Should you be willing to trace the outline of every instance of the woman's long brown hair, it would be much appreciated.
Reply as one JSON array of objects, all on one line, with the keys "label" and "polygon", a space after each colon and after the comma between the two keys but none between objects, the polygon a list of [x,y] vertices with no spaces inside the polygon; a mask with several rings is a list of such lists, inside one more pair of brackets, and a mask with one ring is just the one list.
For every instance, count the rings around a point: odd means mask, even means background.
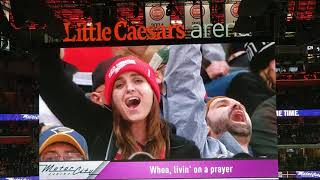
[{"label": "woman's long brown hair", "polygon": [[[149,153],[158,160],[161,153],[163,147],[171,147],[165,142],[169,143],[169,131],[167,126],[165,122],[161,120],[160,113],[160,109],[159,104],[155,96],[153,98],[153,103],[150,112],[147,117],[147,123],[146,127],[147,135],[147,139],[151,139],[148,142],[144,151]],[[123,119],[119,111],[115,106],[112,101],[113,123],[113,130],[115,134],[117,147],[121,150],[122,159],[127,159],[133,153],[137,151],[137,143],[133,137],[129,128],[129,122]],[[166,155],[168,150],[170,149],[166,149]]]}]

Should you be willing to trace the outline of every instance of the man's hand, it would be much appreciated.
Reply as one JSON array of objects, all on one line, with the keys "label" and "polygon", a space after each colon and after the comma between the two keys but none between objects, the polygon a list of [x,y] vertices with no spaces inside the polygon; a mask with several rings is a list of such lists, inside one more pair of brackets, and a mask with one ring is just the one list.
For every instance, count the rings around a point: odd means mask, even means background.
[{"label": "man's hand", "polygon": [[207,73],[210,78],[211,79],[215,79],[228,74],[229,73],[229,69],[230,69],[228,64],[224,60],[222,61],[213,61],[206,69],[206,71]]}]

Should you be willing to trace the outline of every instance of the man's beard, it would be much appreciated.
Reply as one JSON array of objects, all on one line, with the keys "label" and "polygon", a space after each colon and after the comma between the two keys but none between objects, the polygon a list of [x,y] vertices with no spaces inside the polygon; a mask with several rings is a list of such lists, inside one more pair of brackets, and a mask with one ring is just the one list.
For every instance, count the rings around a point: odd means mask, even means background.
[{"label": "man's beard", "polygon": [[227,125],[227,129],[232,135],[242,137],[249,137],[251,134],[251,129],[249,125],[248,124],[244,125],[245,124],[228,123]]}]

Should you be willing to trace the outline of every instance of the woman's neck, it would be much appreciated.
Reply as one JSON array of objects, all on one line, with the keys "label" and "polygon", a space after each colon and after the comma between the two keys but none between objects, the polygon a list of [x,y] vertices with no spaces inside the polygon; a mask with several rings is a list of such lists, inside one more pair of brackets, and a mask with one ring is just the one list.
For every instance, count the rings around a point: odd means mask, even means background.
[{"label": "woman's neck", "polygon": [[139,143],[144,145],[146,143],[147,139],[146,122],[145,120],[137,122],[131,124],[130,129],[131,133],[135,140],[135,141],[139,142]]}]

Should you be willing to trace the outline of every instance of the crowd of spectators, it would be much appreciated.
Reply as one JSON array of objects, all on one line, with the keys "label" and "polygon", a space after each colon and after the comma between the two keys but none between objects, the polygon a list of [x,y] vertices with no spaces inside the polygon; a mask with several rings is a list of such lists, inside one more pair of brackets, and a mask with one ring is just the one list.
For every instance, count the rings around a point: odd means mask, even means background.
[{"label": "crowd of spectators", "polygon": [[283,73],[278,73],[277,76],[277,80],[319,80],[320,78],[320,74],[319,72],[309,73],[304,73],[306,72],[300,73],[296,73],[288,72],[290,73],[285,72],[287,73],[281,72]]},{"label": "crowd of spectators", "polygon": [[37,127],[35,126],[35,122],[31,121],[0,121],[0,132],[1,136],[32,136],[34,133]]},{"label": "crowd of spectators", "polygon": [[320,87],[314,86],[308,86],[307,88],[305,87],[287,87],[277,88],[277,109],[315,109],[319,108],[320,100],[320,96],[319,91],[320,93]]},{"label": "crowd of spectators", "polygon": [[320,133],[319,129],[320,125],[299,125],[283,124],[279,124],[278,127],[278,144],[316,144],[320,143]]},{"label": "crowd of spectators", "polygon": [[23,78],[15,77],[18,78],[14,80],[12,79],[6,79],[5,77],[0,79],[8,83],[0,84],[4,87],[0,87],[0,112],[9,114],[12,113],[38,113],[38,111],[39,105],[38,107],[39,84],[37,80],[28,78]]},{"label": "crowd of spectators", "polygon": [[279,152],[279,171],[312,171],[319,170],[320,166],[320,158],[319,153],[320,149],[318,148],[311,149],[303,148],[288,148],[286,149],[280,149]]},{"label": "crowd of spectators", "polygon": [[0,161],[0,176],[3,177],[18,177],[33,176],[37,176],[38,174],[38,154],[37,156],[38,149],[37,151],[38,146],[34,144],[0,144],[1,149],[0,156],[1,160]]},{"label": "crowd of spectators", "polygon": [[[278,144],[281,146],[278,152],[279,167],[279,171],[301,171],[316,170],[320,169],[320,149],[316,148],[320,142],[320,122],[318,117],[301,117],[281,118],[279,117],[277,122],[278,126]],[[319,109],[320,99],[320,87],[313,82],[320,80],[320,72],[306,72],[304,66],[291,66],[281,67],[279,66],[277,70],[277,80],[283,81],[277,85],[277,109],[289,109],[293,110],[310,109]],[[291,84],[295,86],[286,86],[284,82],[287,80],[298,83]],[[305,81],[307,80],[316,80],[314,81]],[[282,149],[283,147],[287,148]]]},{"label": "crowd of spectators", "polygon": [[[38,121],[25,121],[21,122],[17,121],[0,121],[0,138],[2,137],[8,140],[0,143],[0,177],[15,177],[38,176],[38,150],[39,128]],[[14,138],[19,138],[19,136],[24,137],[28,136],[31,141],[27,143],[23,142],[17,143]],[[8,142],[11,138],[12,143]]]},{"label": "crowd of spectators", "polygon": [[[122,73],[129,71],[144,74],[140,69],[148,69],[145,79],[155,88],[156,100],[160,102],[159,113],[161,117],[175,127],[173,133],[195,143],[200,152],[201,158],[214,158],[231,157],[235,154],[246,153],[248,157],[277,157],[277,138],[275,104],[275,60],[274,56],[275,42],[267,42],[242,44],[231,53],[233,58],[226,57],[225,50],[221,44],[199,44],[179,46],[170,46],[167,52],[166,59],[161,50],[154,55],[156,59],[144,59],[136,54],[129,54],[142,59],[136,62],[133,57],[115,57],[106,61],[107,67],[97,74],[102,76],[102,81],[94,81],[101,76],[95,76],[96,69],[92,75],[93,82],[92,91],[88,96],[81,92],[77,86],[67,79],[63,69],[57,53],[53,51],[43,53],[39,58],[46,59],[43,68],[41,88],[41,96],[49,108],[65,127],[74,129],[84,136],[88,144],[90,160],[113,159],[126,159],[132,148],[121,156],[121,149],[128,149],[122,141],[116,125],[104,119],[112,119],[112,113],[117,113],[116,106],[112,104],[112,112],[108,111],[111,99],[117,98],[108,96],[114,91],[123,91],[122,87],[127,88],[130,81],[123,81]],[[138,97],[138,101],[132,101],[135,97],[131,94],[126,106],[139,109],[142,102],[150,97]],[[200,76],[201,66],[204,60],[210,61],[208,66],[204,67],[206,74],[209,78],[209,82],[202,82],[204,76]],[[223,115],[238,111],[237,116],[210,116],[211,112],[219,109]],[[163,154],[155,153],[143,147],[145,151],[160,159],[167,157]],[[134,140],[138,147],[145,144],[144,139],[138,139],[134,136],[129,138]],[[125,124],[129,121],[123,111],[119,111],[121,115],[121,123]],[[154,69],[162,76],[162,78],[150,79]],[[148,47],[134,47],[136,51],[143,54]],[[145,109],[137,112],[142,123],[145,119],[142,112],[146,113]],[[181,157],[186,158],[193,158],[180,152],[178,156],[172,156],[171,158]],[[118,86],[113,85],[110,77],[122,80],[117,82]],[[135,83],[133,94],[140,89],[135,86],[142,85]],[[219,83],[220,91],[215,88],[215,83]],[[165,68],[164,74],[160,73],[161,66]],[[109,137],[113,129],[115,134],[113,138]],[[244,132],[231,131],[238,128]],[[148,65],[143,63],[148,63],[153,68],[152,72]],[[231,66],[231,62],[236,63],[238,66]],[[226,122],[235,124],[226,126]],[[238,119],[243,123],[233,122]],[[215,124],[218,120],[224,123]],[[88,123],[88,119],[92,119],[92,123]],[[128,136],[135,135],[132,131]],[[219,96],[219,100],[212,97]],[[73,106],[76,101],[78,106]],[[262,131],[267,127],[268,131]]]}]

